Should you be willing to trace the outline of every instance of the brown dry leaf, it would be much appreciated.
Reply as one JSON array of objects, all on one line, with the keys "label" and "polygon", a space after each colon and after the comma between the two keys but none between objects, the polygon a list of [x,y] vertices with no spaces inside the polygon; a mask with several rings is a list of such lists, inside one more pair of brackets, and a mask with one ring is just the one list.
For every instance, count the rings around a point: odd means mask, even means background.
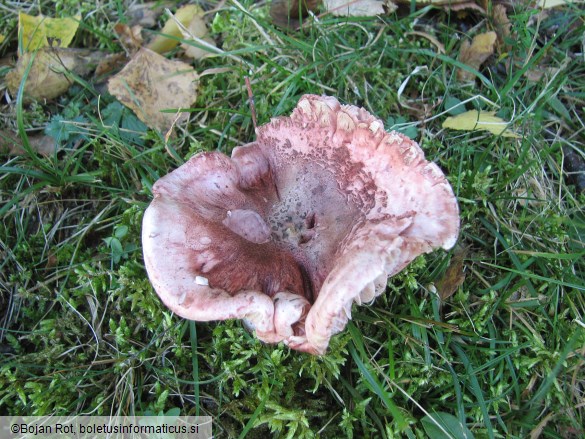
[{"label": "brown dry leaf", "polygon": [[504,40],[511,35],[511,23],[507,15],[506,7],[502,4],[496,4],[493,8],[492,16],[499,44],[504,44]]},{"label": "brown dry leaf", "polygon": [[299,27],[301,22],[300,19],[308,16],[308,11],[318,12],[321,1],[319,0],[272,0],[270,11],[270,15],[274,23],[279,26],[292,29]]},{"label": "brown dry leaf", "polygon": [[374,16],[394,12],[398,6],[389,0],[324,0],[325,9],[331,14],[335,16]]},{"label": "brown dry leaf", "polygon": [[[494,52],[494,47],[497,37],[495,32],[491,31],[477,35],[473,38],[472,43],[464,41],[461,46],[458,60],[476,70],[479,70],[481,66]],[[457,76],[459,80],[464,82],[471,81],[475,79],[474,73],[461,69],[457,70]]]},{"label": "brown dry leaf", "polygon": [[138,51],[142,46],[144,41],[141,34],[142,27],[138,25],[135,25],[131,27],[122,23],[118,23],[114,26],[114,30],[118,37],[120,43],[123,47],[127,53],[132,54]]},{"label": "brown dry leaf", "polygon": [[532,69],[525,71],[524,75],[529,81],[534,82],[538,82],[544,78],[549,78],[553,76],[558,73],[560,69],[556,67],[540,67],[537,69]]},{"label": "brown dry leaf", "polygon": [[[42,134],[28,135],[29,144],[33,150],[44,156],[51,156],[56,152],[57,146],[55,139],[50,136]],[[0,153],[6,153],[10,155],[21,155],[25,154],[25,150],[19,137],[12,133],[4,131],[0,131]]]},{"label": "brown dry leaf", "polygon": [[[179,22],[181,26],[187,28],[193,19],[197,16],[202,17],[203,11],[198,5],[190,4],[179,8],[173,16],[167,20],[161,32],[162,35],[157,35],[147,46],[148,49],[158,53],[164,53],[169,51],[176,47],[179,43],[178,38],[182,38],[182,32],[180,27],[177,22]],[[171,36],[176,38],[169,38],[165,35]]]},{"label": "brown dry leaf", "polygon": [[[464,1],[460,2],[456,2],[450,3],[450,2],[439,4],[444,10],[449,11],[461,13],[465,11],[474,10],[479,12],[480,14],[485,15],[485,9],[473,1]],[[464,17],[467,14],[463,14]]]},{"label": "brown dry leaf", "polygon": [[128,62],[128,57],[125,52],[118,53],[108,54],[103,57],[96,68],[94,76],[97,78],[103,77],[121,69]]},{"label": "brown dry leaf", "polygon": [[455,293],[465,280],[465,271],[464,260],[468,252],[468,248],[457,248],[450,262],[449,266],[441,279],[437,283],[436,287],[440,298],[444,301]]},{"label": "brown dry leaf", "polygon": [[542,437],[543,437],[543,431],[546,426],[554,417],[558,415],[555,411],[551,411],[553,412],[550,412],[545,416],[540,421],[531,431],[529,437],[529,439],[538,439]]},{"label": "brown dry leaf", "polygon": [[66,73],[73,73],[81,76],[86,75],[92,71],[103,56],[102,52],[93,52],[89,50],[81,49],[55,48],[45,48],[33,53],[24,53],[18,60],[16,67],[6,75],[6,83],[11,93],[16,95],[24,74],[32,61],[32,66],[29,72],[24,89],[25,99],[32,100],[53,99],[66,92],[73,82]]},{"label": "brown dry leaf", "polygon": [[196,100],[199,75],[193,70],[191,66],[183,62],[170,60],[148,49],[144,48],[135,54],[122,71],[109,80],[108,89],[120,102],[135,112],[139,119],[152,128],[165,132],[171,128],[175,121],[179,122],[187,117],[186,113],[177,118],[177,112],[163,113],[162,110],[187,108]]}]

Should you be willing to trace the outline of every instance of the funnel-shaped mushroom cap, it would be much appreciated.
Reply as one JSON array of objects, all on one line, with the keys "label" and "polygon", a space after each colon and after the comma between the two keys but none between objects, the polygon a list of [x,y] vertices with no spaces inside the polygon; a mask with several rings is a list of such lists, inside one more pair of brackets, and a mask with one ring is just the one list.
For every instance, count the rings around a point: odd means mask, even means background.
[{"label": "funnel-shaped mushroom cap", "polygon": [[423,152],[415,142],[396,132],[385,133],[382,122],[360,107],[340,105],[336,98],[305,95],[300,101],[290,117],[279,117],[258,128],[256,142],[234,149],[231,159],[218,152],[198,154],[181,167],[157,181],[153,187],[154,199],[145,214],[142,235],[145,264],[155,289],[165,304],[182,317],[199,321],[242,318],[253,328],[260,339],[267,342],[285,341],[291,348],[317,354],[324,354],[331,336],[344,328],[350,315],[352,303],[369,302],[384,291],[388,278],[401,270],[418,255],[440,247],[448,249],[456,242],[459,226],[458,206],[450,186],[438,166],[425,160]]}]

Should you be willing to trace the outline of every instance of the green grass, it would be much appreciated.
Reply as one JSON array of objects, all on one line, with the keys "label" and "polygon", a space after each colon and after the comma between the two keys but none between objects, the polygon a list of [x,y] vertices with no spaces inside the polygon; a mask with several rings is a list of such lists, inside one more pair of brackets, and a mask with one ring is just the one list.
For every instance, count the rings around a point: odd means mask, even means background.
[{"label": "green grass", "polygon": [[[584,198],[563,172],[563,147],[584,152],[585,69],[582,40],[585,12],[574,7],[559,8],[542,17],[520,5],[509,11],[514,37],[487,62],[473,85],[457,83],[459,40],[491,28],[491,22],[471,13],[463,17],[427,7],[413,13],[364,19],[322,17],[299,32],[278,30],[269,23],[267,4],[229,1],[209,16],[213,37],[221,43],[222,54],[195,63],[196,70],[227,67],[223,73],[203,76],[187,129],[182,129],[166,144],[161,134],[149,130],[97,83],[79,82],[63,97],[49,103],[25,104],[16,96],[0,101],[0,129],[18,133],[26,152],[19,156],[2,155],[0,170],[0,414],[137,414],[178,409],[182,415],[212,415],[216,437],[410,437],[513,437],[581,437],[585,423],[585,245]],[[459,246],[466,248],[464,284],[443,303],[434,291],[453,254],[441,250],[422,257],[389,281],[388,291],[369,306],[354,307],[353,319],[344,332],[333,338],[327,355],[318,358],[259,342],[236,321],[193,324],[174,316],[160,303],[147,278],[141,257],[140,223],[155,181],[198,152],[217,149],[226,152],[255,138],[243,77],[250,76],[259,123],[289,113],[303,93],[332,94],[343,102],[359,105],[393,125],[406,121],[428,156],[443,168],[459,199],[462,224]],[[30,2],[32,14],[57,12],[59,16],[84,15],[74,46],[119,51],[112,29],[130,2],[111,0],[94,12],[94,2],[48,1]],[[443,130],[441,124],[458,101],[463,108],[493,110],[513,123],[520,139],[497,137],[487,133]],[[28,145],[26,139],[49,125],[69,134],[55,155],[41,158]],[[15,52],[18,2],[7,2],[0,19],[7,40],[0,47],[5,55]],[[537,82],[530,81],[524,73],[546,67],[560,69]],[[443,55],[425,38],[409,33],[414,30],[430,33],[447,49]],[[0,67],[0,84],[9,69]]]}]

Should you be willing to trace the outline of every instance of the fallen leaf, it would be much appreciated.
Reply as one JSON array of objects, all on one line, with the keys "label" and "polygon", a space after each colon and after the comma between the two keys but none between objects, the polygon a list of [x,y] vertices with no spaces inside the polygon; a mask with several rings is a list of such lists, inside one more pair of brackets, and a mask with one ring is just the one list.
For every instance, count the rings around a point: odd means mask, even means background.
[{"label": "fallen leaf", "polygon": [[398,6],[389,0],[324,0],[325,9],[331,14],[335,16],[374,16],[394,12]]},{"label": "fallen leaf", "polygon": [[[415,0],[416,7],[423,7],[427,5],[431,5],[439,7],[447,11],[454,11],[475,10],[485,15],[485,11],[484,7],[480,6],[476,0]],[[395,0],[396,4],[406,5],[410,5],[411,1],[409,0]]]},{"label": "fallen leaf", "polygon": [[461,12],[470,10],[474,10],[479,12],[480,14],[485,15],[485,9],[473,1],[464,0],[460,2],[448,2],[450,1],[444,2],[440,1],[438,2],[434,2],[437,6],[441,6],[444,10],[452,12]]},{"label": "fallen leaf", "polygon": [[[415,0],[416,5],[427,5],[429,4],[437,6],[447,6],[451,4],[454,5],[462,4],[467,3],[474,0]],[[410,0],[400,0],[400,3],[406,4],[410,4]]]},{"label": "fallen leaf", "polygon": [[114,30],[117,36],[120,43],[123,47],[127,53],[132,54],[138,51],[142,46],[144,41],[141,34],[142,27],[138,25],[135,25],[131,27],[126,24],[120,23],[114,24]]},{"label": "fallen leaf", "polygon": [[[150,127],[165,132],[171,128],[176,120],[180,121],[186,118],[188,114],[182,114],[177,119],[177,114],[181,108],[188,108],[196,99],[196,94],[199,76],[189,65],[180,61],[172,61],[148,49],[144,48],[135,54],[122,71],[109,80],[108,89],[120,102],[135,112],[138,118]],[[160,112],[169,109],[177,109],[177,112]]]},{"label": "fallen leaf", "polygon": [[291,29],[300,27],[300,19],[303,17],[307,17],[308,11],[317,12],[320,5],[320,0],[272,0],[270,11],[270,15],[274,23],[279,26]]},{"label": "fallen leaf", "polygon": [[441,279],[438,281],[436,286],[439,296],[443,301],[453,295],[463,283],[466,277],[465,272],[464,260],[468,252],[468,248],[457,248],[455,251],[447,269]]},{"label": "fallen leaf", "polygon": [[67,74],[72,73],[82,76],[91,72],[103,56],[102,52],[94,52],[84,49],[54,48],[45,48],[33,53],[24,53],[18,60],[16,67],[6,75],[6,83],[11,93],[15,95],[20,87],[24,74],[31,63],[32,63],[26,82],[24,90],[24,96],[26,100],[32,100],[53,99],[66,92],[73,82]]},{"label": "fallen leaf", "polygon": [[496,116],[494,111],[484,111],[480,112],[476,110],[471,110],[453,117],[449,117],[443,122],[442,127],[457,130],[471,131],[482,130],[486,130],[496,135],[501,135],[504,137],[508,137],[519,138],[519,135],[508,129],[509,124],[502,119]]},{"label": "fallen leaf", "polygon": [[73,18],[51,18],[40,15],[38,16],[33,16],[20,12],[18,29],[19,37],[21,44],[21,53],[34,51],[42,47],[56,47],[65,48],[69,46],[77,30],[81,16],[77,16]]},{"label": "fallen leaf", "polygon": [[529,81],[534,82],[538,82],[544,78],[549,78],[553,76],[559,72],[561,68],[555,67],[544,67],[540,66],[536,69],[530,69],[525,72],[524,75]]},{"label": "fallen leaf", "polygon": [[121,69],[127,63],[128,57],[123,51],[118,53],[108,54],[103,57],[96,68],[95,73],[95,77],[99,78],[110,74]]},{"label": "fallen leaf", "polygon": [[201,44],[197,39],[201,40],[209,45],[215,47],[215,43],[213,39],[208,36],[208,29],[202,14],[196,14],[193,18],[187,28],[187,32],[183,32],[182,35],[186,42],[182,43],[181,46],[185,52],[185,55],[194,59],[200,59],[206,56],[210,55],[210,51],[197,46],[187,43],[192,40],[196,44]]},{"label": "fallen leaf", "polygon": [[[188,27],[192,20],[197,16],[202,16],[203,11],[198,5],[190,4],[182,7],[177,10],[173,17],[169,18],[161,31],[161,35],[157,35],[147,46],[148,49],[158,53],[164,53],[169,51],[176,47],[179,43],[178,39],[182,37],[182,32],[180,27],[177,23],[177,21],[184,27]],[[168,36],[175,37],[170,39]]]},{"label": "fallen leaf", "polygon": [[[479,70],[481,66],[494,52],[494,47],[497,37],[496,33],[492,31],[491,32],[483,33],[475,36],[470,44],[466,39],[461,46],[458,60],[476,70]],[[475,74],[466,70],[460,69],[457,72],[457,76],[460,81],[471,81],[475,79]]]},{"label": "fallen leaf", "polygon": [[58,145],[56,141],[50,136],[43,134],[38,134],[29,136],[29,143],[33,149],[41,155],[48,157],[53,155],[58,149]]},{"label": "fallen leaf", "polygon": [[497,4],[493,7],[492,16],[499,44],[503,44],[506,42],[504,40],[511,35],[511,23],[507,15],[506,7],[502,4]]},{"label": "fallen leaf", "polygon": [[585,0],[538,0],[536,4],[537,7],[540,8],[544,9],[548,9],[559,6],[564,6],[570,4],[575,4],[584,3],[585,1]]},{"label": "fallen leaf", "polygon": [[153,28],[157,23],[158,18],[162,13],[165,7],[171,7],[172,3],[162,4],[159,1],[155,2],[150,2],[142,4],[137,4],[135,3],[129,6],[124,15],[128,18],[129,26],[133,26],[138,25],[147,28]]},{"label": "fallen leaf", "polygon": [[542,433],[547,424],[552,420],[554,416],[557,416],[557,414],[554,410],[542,418],[538,424],[531,430],[529,437],[529,439],[537,439],[543,437]]},{"label": "fallen leaf", "polygon": [[[43,156],[51,156],[56,152],[57,144],[54,139],[50,136],[42,134],[38,134],[34,135],[29,135],[28,138],[29,143],[32,149]],[[26,153],[24,146],[20,138],[14,134],[4,131],[0,131],[0,153],[6,153],[10,155],[22,155]]]}]

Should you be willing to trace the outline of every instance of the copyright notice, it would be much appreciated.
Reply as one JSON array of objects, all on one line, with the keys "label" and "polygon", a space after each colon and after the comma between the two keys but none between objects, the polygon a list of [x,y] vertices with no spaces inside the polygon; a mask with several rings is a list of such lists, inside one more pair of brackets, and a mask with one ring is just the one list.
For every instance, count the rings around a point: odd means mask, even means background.
[{"label": "copyright notice", "polygon": [[44,417],[16,417],[0,416],[0,439],[51,438],[58,439],[123,438],[198,439],[205,439],[212,438],[212,418],[207,416],[163,416],[117,417],[76,416],[66,417],[58,417],[54,416]]}]

